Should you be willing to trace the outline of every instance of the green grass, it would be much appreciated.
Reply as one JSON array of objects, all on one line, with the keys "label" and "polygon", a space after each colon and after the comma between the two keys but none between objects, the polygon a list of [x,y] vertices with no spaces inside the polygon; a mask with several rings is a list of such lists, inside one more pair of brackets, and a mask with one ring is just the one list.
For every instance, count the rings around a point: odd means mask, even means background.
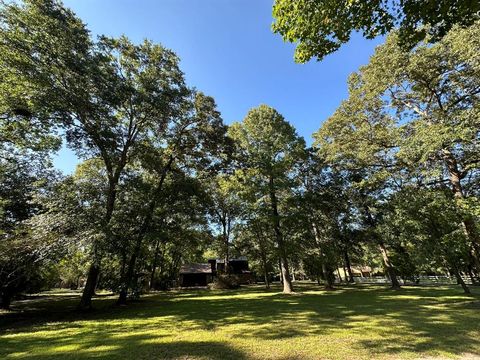
[{"label": "green grass", "polygon": [[319,287],[309,284],[297,285],[298,294],[282,295],[278,287],[268,291],[260,287],[243,288],[237,291],[218,291],[198,290],[152,294],[127,307],[115,308],[113,298],[106,296],[98,298],[94,302],[96,310],[78,315],[74,310],[79,295],[69,293],[47,294],[37,299],[14,303],[14,311],[0,314],[0,359],[155,359],[345,359],[462,358],[469,359],[480,358],[480,298],[478,289],[474,290],[477,295],[465,296],[458,287],[406,287],[400,291],[370,286],[344,287],[332,292],[321,291]]}]

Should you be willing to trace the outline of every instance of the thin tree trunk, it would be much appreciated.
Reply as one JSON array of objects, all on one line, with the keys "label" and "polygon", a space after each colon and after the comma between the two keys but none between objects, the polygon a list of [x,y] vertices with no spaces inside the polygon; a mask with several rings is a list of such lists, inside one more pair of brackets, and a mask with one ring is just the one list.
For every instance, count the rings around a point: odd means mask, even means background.
[{"label": "thin tree trunk", "polygon": [[315,222],[312,221],[312,226],[314,234],[316,244],[320,254],[321,262],[322,273],[324,278],[325,284],[325,289],[327,290],[331,290],[334,288],[331,279],[331,277],[328,270],[326,262],[327,260],[322,248],[319,230]]},{"label": "thin tree trunk", "polygon": [[265,252],[264,251],[263,247],[261,247],[261,253],[262,265],[264,274],[265,286],[268,290],[270,287],[268,276],[268,266]]},{"label": "thin tree trunk", "polygon": [[123,283],[119,295],[119,297],[117,301],[117,305],[126,305],[127,303],[128,289],[132,287],[136,261],[138,252],[139,254],[141,242],[137,241],[136,247],[130,259]]},{"label": "thin tree trunk", "polygon": [[338,273],[340,283],[344,282],[343,281],[343,280],[340,273],[339,268],[337,265],[337,275]]},{"label": "thin tree trunk", "polygon": [[158,259],[160,251],[160,240],[158,239],[156,243],[154,254],[153,262],[152,265],[152,269],[150,279],[149,288],[152,289],[154,288],[155,274],[158,262]]},{"label": "thin tree trunk", "polygon": [[[98,263],[95,262],[90,265],[88,273],[87,279],[82,295],[80,303],[78,306],[78,310],[86,310],[92,308],[92,297],[94,296],[98,278],[100,273],[100,267]],[[98,259],[95,260],[98,261]]]},{"label": "thin tree trunk", "polygon": [[473,245],[473,243],[469,254],[470,260],[470,265],[469,270],[472,275],[474,280],[476,280],[471,283],[476,285],[480,283],[480,264],[478,264],[478,259],[475,255],[475,250]]},{"label": "thin tree trunk", "polygon": [[[95,291],[100,273],[100,269],[101,257],[98,248],[98,244],[94,243],[93,259],[88,272],[87,279],[80,302],[77,307],[80,310],[87,310],[92,308],[92,298],[95,294]],[[117,192],[116,188],[119,180],[121,168],[117,170],[113,176],[109,178],[109,183],[105,216],[103,222],[103,229],[106,239],[110,237],[109,225],[113,215]]]},{"label": "thin tree trunk", "polygon": [[356,282],[354,280],[353,273],[351,267],[350,259],[349,258],[347,249],[345,249],[344,252],[344,258],[345,264],[348,274],[348,282],[352,283]]},{"label": "thin tree trunk", "polygon": [[[381,239],[378,239],[378,243],[380,252],[382,256],[383,261],[387,276],[390,280],[392,285],[391,288],[394,289],[400,289],[401,287],[396,275],[396,272],[389,258],[387,250],[384,243]],[[365,206],[365,213],[367,217],[369,225],[373,230],[375,227],[375,220],[372,216],[367,206]]]},{"label": "thin tree trunk", "polygon": [[269,289],[270,287],[270,285],[268,277],[267,265],[265,262],[263,265],[264,274],[264,278],[265,284],[266,289]]},{"label": "thin tree trunk", "polygon": [[278,261],[279,273],[279,277],[281,285],[283,285],[283,278],[281,266],[282,266],[281,264],[281,260],[279,257]]},{"label": "thin tree trunk", "polygon": [[468,274],[472,283],[472,285],[477,285],[477,281],[471,269],[471,266],[468,270]]},{"label": "thin tree trunk", "polygon": [[462,277],[457,267],[455,267],[454,269],[456,280],[457,278],[457,283],[460,284],[465,294],[471,294],[469,287],[467,286]]},{"label": "thin tree trunk", "polygon": [[0,292],[0,309],[8,310],[10,309],[11,301],[11,295],[9,291],[7,290],[3,290],[1,291]]},{"label": "thin tree trunk", "polygon": [[[459,170],[457,161],[453,154],[444,148],[443,153],[443,157],[448,169],[450,177],[449,179],[451,184],[454,195],[458,203],[465,198],[463,187],[461,183],[461,180],[464,176]],[[465,218],[462,222],[463,230],[465,234],[470,241],[473,247],[474,251],[474,260],[475,264],[480,272],[480,237],[476,229],[476,226],[474,222],[471,218]]]},{"label": "thin tree trunk", "polygon": [[322,271],[325,281],[325,290],[333,290],[334,288],[332,280],[326,264],[323,260],[322,263]]},{"label": "thin tree trunk", "polygon": [[229,250],[230,224],[230,220],[227,214],[225,212],[222,220],[223,236],[224,248],[225,254],[224,258],[225,268],[225,274],[229,274],[230,273],[229,264]]},{"label": "thin tree trunk", "polygon": [[392,285],[392,289],[400,289],[401,287],[396,275],[396,272],[393,266],[390,261],[386,248],[383,242],[380,242],[379,247],[383,260],[385,268]]},{"label": "thin tree trunk", "polygon": [[[94,243],[94,247],[93,256],[94,261],[92,263],[89,268],[87,278],[79,305],[77,307],[78,310],[88,310],[92,308],[92,298],[95,294],[96,289],[100,273],[100,256],[98,253],[98,248],[96,243]],[[107,220],[109,223],[112,215],[113,208],[109,208],[109,210],[107,213],[108,218]],[[108,231],[105,232],[108,234]]]},{"label": "thin tree trunk", "polygon": [[160,179],[154,192],[153,197],[149,204],[147,213],[139,230],[135,245],[134,250],[131,256],[125,278],[122,282],[122,286],[117,303],[119,305],[125,305],[127,301],[128,289],[131,287],[137,259],[140,251],[143,240],[150,226],[159,198],[166,176],[173,162],[174,158],[171,156],[163,170]]},{"label": "thin tree trunk", "polygon": [[273,224],[280,257],[280,264],[281,272],[283,280],[283,293],[289,293],[293,292],[293,288],[292,283],[290,278],[290,274],[285,245],[280,225],[280,217],[278,211],[278,207],[275,188],[274,179],[271,175],[269,181],[270,198],[271,202],[271,207],[273,219]]},{"label": "thin tree trunk", "polygon": [[470,219],[466,219],[462,221],[463,230],[466,236],[471,242],[472,248],[471,256],[476,269],[480,273],[480,251],[479,238],[475,223]]},{"label": "thin tree trunk", "polygon": [[265,248],[265,244],[263,242],[264,237],[263,237],[262,233],[263,232],[258,230],[257,226],[254,226],[254,232],[256,233],[259,243],[260,256],[261,258],[263,271],[264,275],[265,287],[269,290],[270,286],[268,275],[268,270],[267,253]]}]

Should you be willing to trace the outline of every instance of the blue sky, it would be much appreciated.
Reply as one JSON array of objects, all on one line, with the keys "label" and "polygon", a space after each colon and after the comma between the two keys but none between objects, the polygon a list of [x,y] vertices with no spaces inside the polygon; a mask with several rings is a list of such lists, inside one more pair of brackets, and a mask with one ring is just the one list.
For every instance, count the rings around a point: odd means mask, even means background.
[{"label": "blue sky", "polygon": [[[294,45],[283,42],[280,36],[272,33],[270,27],[273,20],[271,14],[272,0],[64,0],[65,5],[71,8],[87,25],[94,36],[101,34],[116,36],[124,34],[136,42],[148,38],[175,51],[181,59],[181,68],[185,73],[188,84],[214,97],[226,123],[242,120],[249,109],[263,103],[274,107],[295,126],[299,134],[310,144],[312,133],[318,129],[323,121],[329,117],[347,95],[347,79],[349,74],[367,62],[380,40],[367,40],[355,35],[350,42],[321,62],[313,61],[307,64],[296,64],[293,60]],[[79,161],[71,151],[64,149],[54,158],[55,166],[67,173],[72,172]]]}]

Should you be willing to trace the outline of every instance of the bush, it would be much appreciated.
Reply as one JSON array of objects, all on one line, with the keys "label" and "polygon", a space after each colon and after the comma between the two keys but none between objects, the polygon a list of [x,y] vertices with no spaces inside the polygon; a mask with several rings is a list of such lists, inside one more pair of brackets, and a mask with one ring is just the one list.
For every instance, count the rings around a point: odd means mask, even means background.
[{"label": "bush", "polygon": [[213,289],[236,289],[240,287],[240,285],[238,277],[234,275],[218,275],[217,277],[210,287]]}]

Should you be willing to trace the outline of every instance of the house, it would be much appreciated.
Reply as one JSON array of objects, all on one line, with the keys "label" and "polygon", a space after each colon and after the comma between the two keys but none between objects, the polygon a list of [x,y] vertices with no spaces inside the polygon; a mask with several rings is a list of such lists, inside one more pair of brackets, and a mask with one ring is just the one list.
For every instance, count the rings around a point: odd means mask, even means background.
[{"label": "house", "polygon": [[[225,261],[221,259],[209,259],[207,263],[195,263],[182,265],[179,274],[180,275],[179,282],[180,286],[184,287],[197,286],[205,286],[213,281],[218,274],[225,273]],[[240,257],[236,259],[229,259],[228,264],[229,274],[237,276],[240,284],[246,284],[254,282],[254,277],[253,273],[249,269],[247,257]]]},{"label": "house", "polygon": [[179,282],[182,287],[203,286],[207,286],[207,284],[212,282],[213,280],[212,268],[211,268],[210,264],[194,263],[189,264],[185,264],[181,266],[179,274]]},{"label": "house", "polygon": [[372,268],[369,266],[352,266],[351,268],[353,276],[360,277],[371,277],[372,275]]}]

